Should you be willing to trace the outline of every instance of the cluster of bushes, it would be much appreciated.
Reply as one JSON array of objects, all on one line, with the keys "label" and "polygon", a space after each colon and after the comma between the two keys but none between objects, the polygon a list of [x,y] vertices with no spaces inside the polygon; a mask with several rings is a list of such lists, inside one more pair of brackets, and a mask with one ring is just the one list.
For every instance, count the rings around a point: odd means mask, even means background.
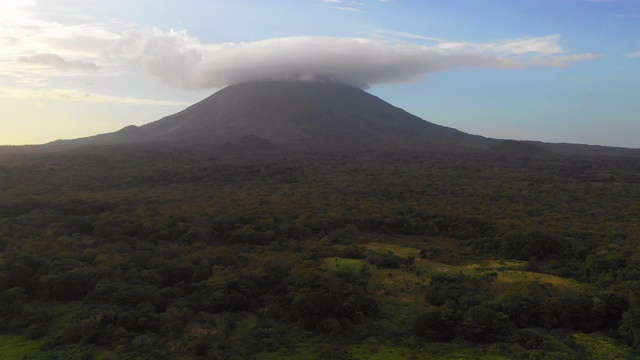
[{"label": "cluster of bushes", "polygon": [[[192,244],[162,243],[145,250],[115,251],[105,243],[97,248],[90,247],[96,243],[78,237],[62,239],[56,244],[33,240],[29,244],[30,250],[21,255],[5,251],[5,258],[0,264],[0,333],[20,333],[33,339],[42,338],[48,350],[80,344],[87,347],[106,347],[123,354],[150,351],[160,357],[171,341],[190,343],[188,328],[194,321],[201,321],[203,327],[219,327],[219,320],[209,320],[211,316],[229,315],[224,337],[211,340],[211,345],[227,339],[240,319],[252,313],[260,322],[288,324],[319,334],[350,336],[365,336],[367,331],[365,323],[378,312],[377,304],[366,291],[366,274],[321,270],[318,263],[302,253],[290,257],[263,247],[246,248],[242,253],[236,247],[208,246],[201,242]],[[59,307],[64,303],[75,304],[63,310]],[[63,244],[66,249],[47,246]]]},{"label": "cluster of bushes", "polygon": [[622,294],[610,291],[594,291],[594,289],[582,289],[560,288],[548,283],[541,283],[533,281],[522,281],[513,283],[505,290],[498,292],[491,288],[497,274],[491,273],[477,277],[466,275],[462,274],[441,274],[432,276],[431,283],[427,289],[426,299],[432,306],[415,320],[413,329],[415,334],[429,341],[450,341],[457,337],[473,341],[493,342],[498,341],[521,342],[533,328],[558,329],[569,331],[589,332],[618,330],[629,306],[627,298]]}]

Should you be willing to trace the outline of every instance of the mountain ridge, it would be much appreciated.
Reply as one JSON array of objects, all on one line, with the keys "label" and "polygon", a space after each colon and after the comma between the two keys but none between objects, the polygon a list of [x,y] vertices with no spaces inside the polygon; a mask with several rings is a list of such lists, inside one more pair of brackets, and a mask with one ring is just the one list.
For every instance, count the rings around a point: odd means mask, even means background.
[{"label": "mountain ridge", "polygon": [[[47,144],[21,147],[0,147],[0,152],[7,153],[69,150],[82,147],[133,144],[158,144],[188,146],[222,147],[229,144],[245,143],[248,136],[254,143],[257,137],[262,145],[254,149],[265,149],[279,147],[318,149],[418,149],[437,147],[455,147],[489,149],[507,140],[494,139],[462,132],[456,129],[431,123],[407,112],[359,88],[332,83],[291,81],[267,81],[243,83],[229,86],[179,112],[141,126],[131,125],[114,132],[69,140],[58,140]],[[588,153],[603,154],[639,154],[640,150],[621,148],[575,144],[561,144],[527,141],[543,150],[558,154]]]},{"label": "mountain ridge", "polygon": [[77,139],[54,142],[52,146],[72,146],[105,145],[159,142],[219,145],[236,141],[248,135],[261,137],[275,144],[328,148],[385,146],[392,147],[418,147],[428,143],[486,145],[495,141],[480,136],[467,134],[455,129],[430,123],[388,103],[360,89],[344,85],[325,83],[287,82],[257,82],[232,85],[179,112],[141,126],[129,126],[115,132]]}]

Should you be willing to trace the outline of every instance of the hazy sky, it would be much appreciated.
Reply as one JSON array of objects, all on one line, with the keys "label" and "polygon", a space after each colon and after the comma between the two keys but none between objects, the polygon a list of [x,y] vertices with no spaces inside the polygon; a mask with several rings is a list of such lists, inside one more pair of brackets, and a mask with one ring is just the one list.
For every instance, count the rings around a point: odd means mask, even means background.
[{"label": "hazy sky", "polygon": [[178,111],[229,84],[255,80],[284,79],[333,81],[361,87],[377,96],[431,122],[490,137],[640,147],[640,0],[250,0],[0,0],[0,144],[41,143],[114,131],[131,124],[142,125]]}]

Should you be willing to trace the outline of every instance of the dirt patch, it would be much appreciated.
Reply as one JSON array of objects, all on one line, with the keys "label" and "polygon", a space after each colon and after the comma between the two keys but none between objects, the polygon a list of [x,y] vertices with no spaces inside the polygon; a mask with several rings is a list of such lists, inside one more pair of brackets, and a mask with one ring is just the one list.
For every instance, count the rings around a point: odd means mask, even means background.
[{"label": "dirt patch", "polygon": [[449,270],[449,268],[436,268],[436,271],[443,272],[448,272]]}]

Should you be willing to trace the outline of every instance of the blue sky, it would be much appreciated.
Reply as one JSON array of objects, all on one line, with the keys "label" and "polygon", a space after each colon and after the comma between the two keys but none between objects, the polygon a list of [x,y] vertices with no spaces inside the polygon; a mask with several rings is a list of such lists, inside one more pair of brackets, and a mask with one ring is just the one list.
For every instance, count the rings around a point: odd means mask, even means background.
[{"label": "blue sky", "polygon": [[229,84],[246,81],[274,79],[330,80],[366,88],[369,92],[428,121],[488,137],[640,147],[640,0],[355,0],[244,1],[240,0],[0,0],[0,144],[41,143],[114,131],[131,124],[142,125],[178,111]]}]

